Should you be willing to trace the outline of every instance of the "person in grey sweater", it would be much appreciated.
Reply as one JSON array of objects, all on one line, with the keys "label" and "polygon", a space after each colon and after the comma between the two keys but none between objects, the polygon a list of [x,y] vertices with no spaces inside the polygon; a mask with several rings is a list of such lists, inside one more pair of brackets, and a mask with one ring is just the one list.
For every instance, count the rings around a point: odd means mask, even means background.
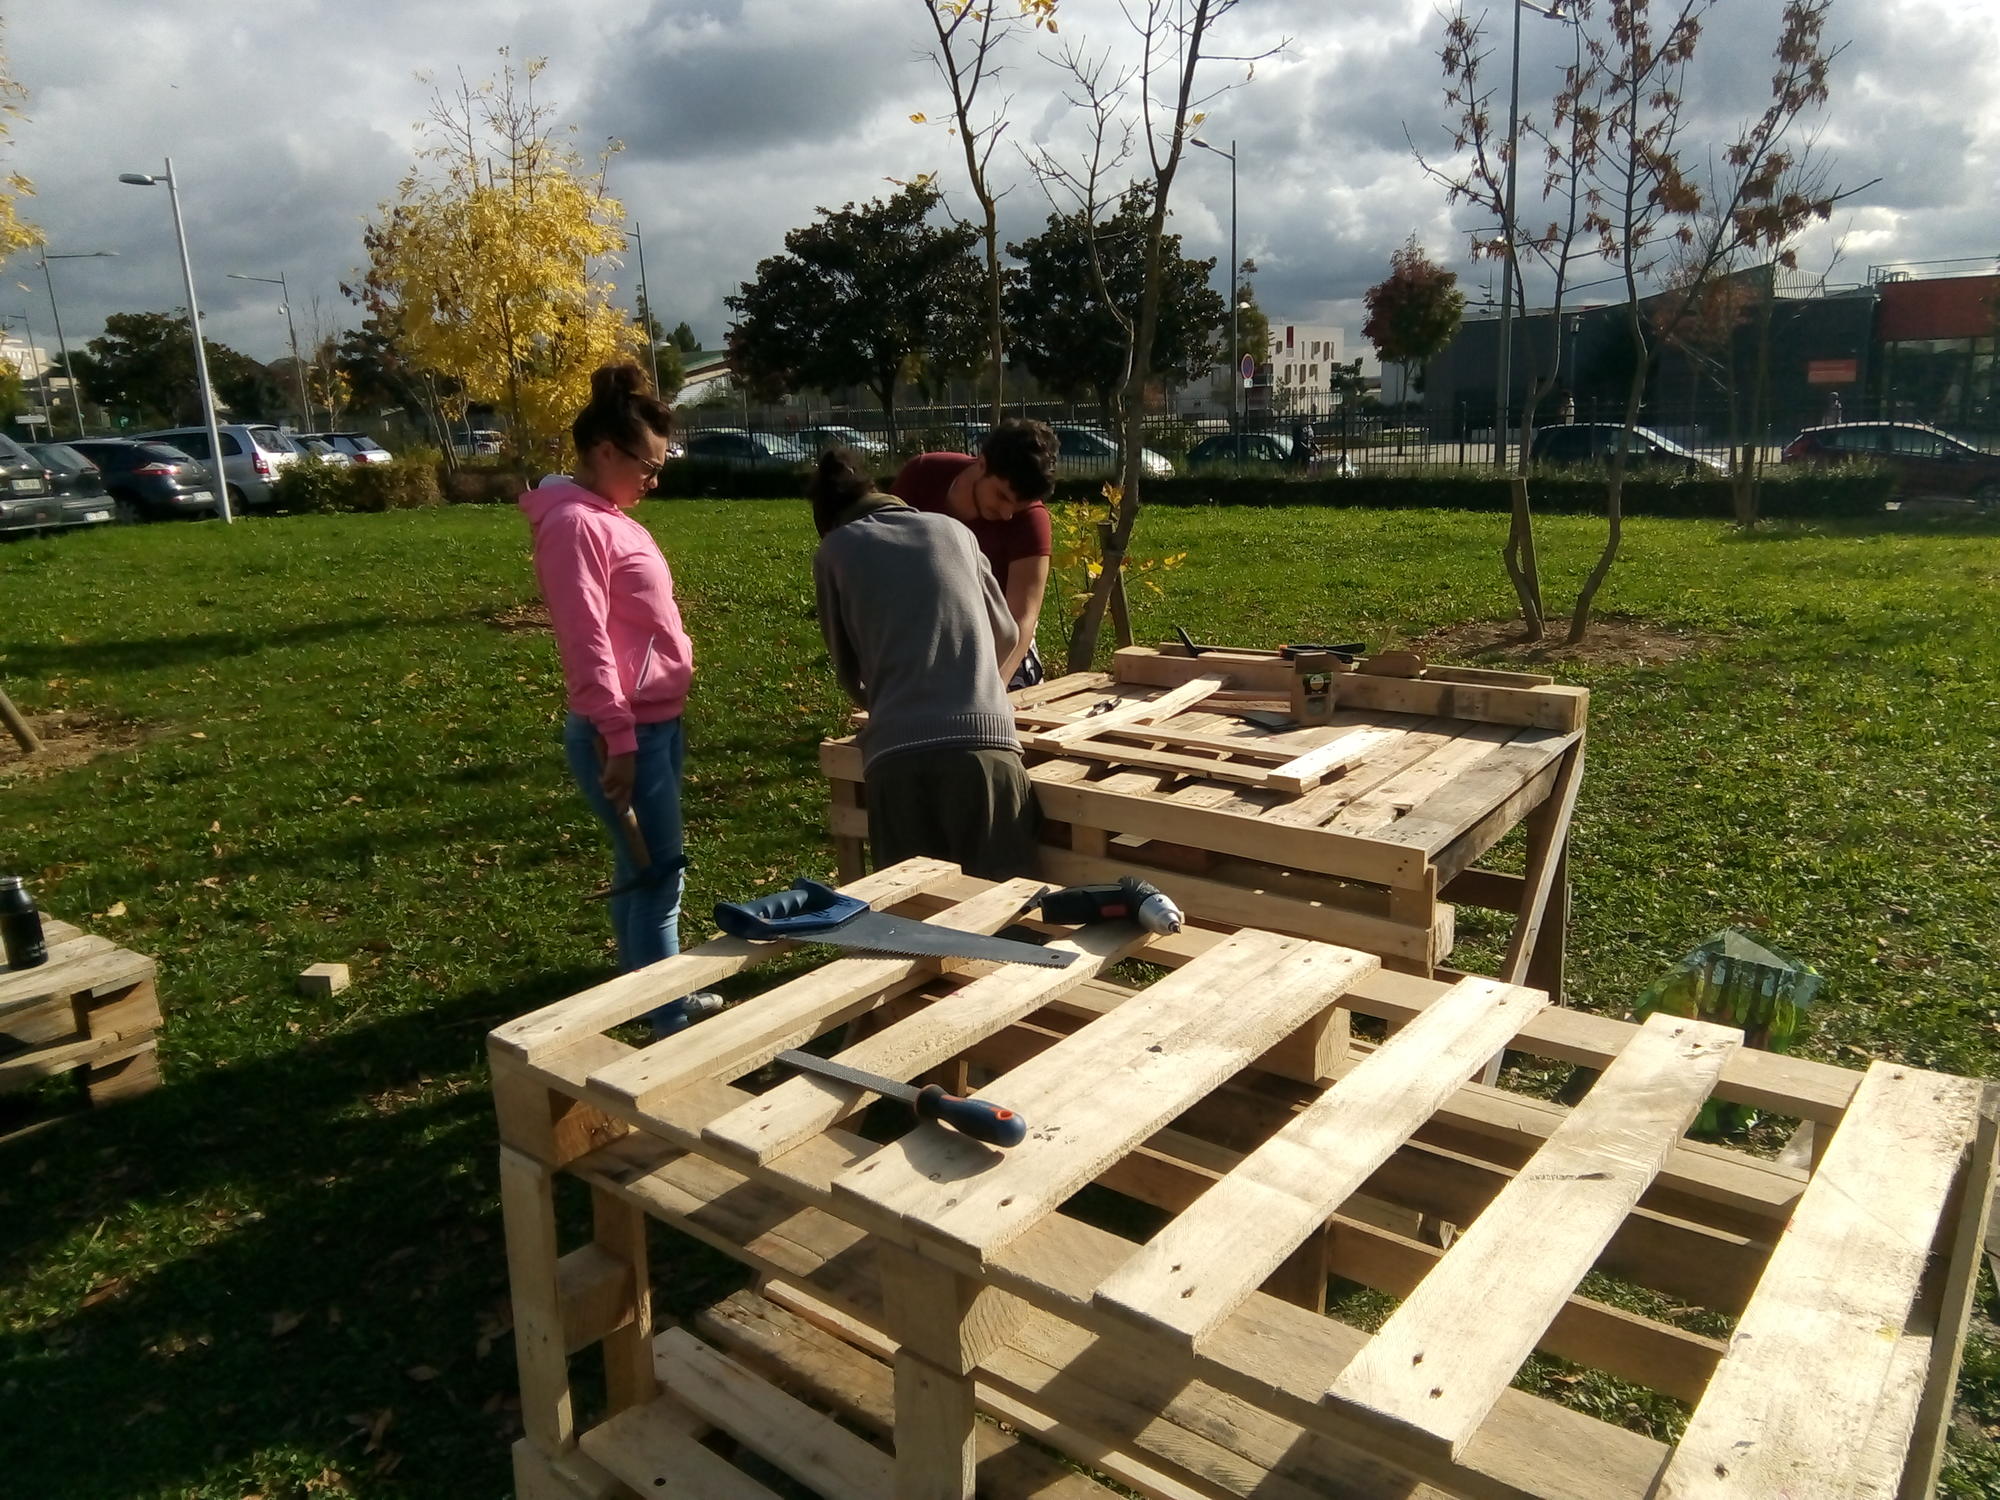
[{"label": "person in grey sweater", "polygon": [[1017,624],[971,532],[948,516],[923,513],[877,491],[861,458],[838,447],[823,455],[806,488],[821,541],[814,560],[819,619],[836,674],[849,696],[869,713],[860,735],[871,845],[877,869],[921,854],[953,861],[974,875],[999,880],[1032,871],[1039,816],[997,664],[1015,646]]}]

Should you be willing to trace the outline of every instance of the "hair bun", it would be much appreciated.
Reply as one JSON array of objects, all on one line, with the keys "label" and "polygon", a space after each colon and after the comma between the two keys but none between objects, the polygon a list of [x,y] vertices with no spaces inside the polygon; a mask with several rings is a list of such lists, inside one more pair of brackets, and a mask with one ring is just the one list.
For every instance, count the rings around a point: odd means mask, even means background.
[{"label": "hair bun", "polygon": [[591,376],[591,399],[593,403],[622,401],[645,392],[647,388],[646,376],[639,365],[631,360],[599,367]]}]

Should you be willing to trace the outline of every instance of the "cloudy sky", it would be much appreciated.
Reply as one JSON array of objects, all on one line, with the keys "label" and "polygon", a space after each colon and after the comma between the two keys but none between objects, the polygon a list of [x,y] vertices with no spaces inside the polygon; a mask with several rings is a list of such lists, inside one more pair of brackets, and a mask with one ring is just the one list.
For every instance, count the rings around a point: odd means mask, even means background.
[{"label": "cloudy sky", "polygon": [[[227,272],[289,277],[301,335],[357,320],[337,288],[361,261],[360,227],[407,169],[429,89],[418,74],[489,76],[500,48],[550,59],[543,89],[587,146],[619,136],[611,186],[643,231],[657,307],[714,344],[726,319],[721,300],[818,207],[879,195],[892,179],[936,169],[956,208],[973,211],[955,141],[907,117],[949,108],[928,60],[920,0],[338,0],[270,0],[251,8],[200,0],[29,0],[6,8],[6,48],[30,96],[8,163],[37,185],[27,210],[57,252],[115,250],[118,258],[55,264],[66,333],[81,342],[117,310],[168,309],[184,302],[165,191],[118,184],[119,172],[154,171],[169,152],[182,179],[198,289],[210,335],[267,360],[285,351],[277,288],[224,279]],[[1336,321],[1359,352],[1360,292],[1383,275],[1390,251],[1413,231],[1480,296],[1492,277],[1465,257],[1476,216],[1450,209],[1413,161],[1409,142],[1443,147],[1438,8],[1429,0],[1240,0],[1216,40],[1240,55],[1287,43],[1244,84],[1241,65],[1215,64],[1209,84],[1242,83],[1214,101],[1204,137],[1239,142],[1240,250],[1259,261],[1259,299],[1275,321]],[[1829,36],[1847,41],[1819,132],[1839,181],[1879,179],[1806,246],[1804,264],[1854,282],[1882,262],[2000,255],[2000,7],[1989,0],[1834,0]],[[1702,41],[1693,96],[1711,142],[1762,101],[1778,0],[1720,0]],[[1078,123],[1044,39],[1013,56],[1009,141],[1061,151],[1076,144]],[[1175,187],[1173,223],[1192,254],[1227,256],[1230,178],[1225,161],[1195,152]],[[1523,105],[1539,115],[1570,47],[1567,27],[1524,13]],[[1050,209],[1015,148],[996,154],[1008,234],[1031,233]],[[1129,50],[1118,0],[1062,0],[1062,40]],[[16,258],[0,288],[0,314],[26,311],[46,344],[48,301],[32,262]],[[1493,4],[1488,23],[1503,33],[1507,7]],[[629,290],[635,267],[609,273]]]}]

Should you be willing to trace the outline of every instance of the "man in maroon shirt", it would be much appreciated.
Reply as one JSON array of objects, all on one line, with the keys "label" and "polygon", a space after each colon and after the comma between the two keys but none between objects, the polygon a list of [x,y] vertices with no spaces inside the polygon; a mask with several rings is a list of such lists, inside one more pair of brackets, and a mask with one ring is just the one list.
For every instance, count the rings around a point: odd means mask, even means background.
[{"label": "man in maroon shirt", "polygon": [[926,453],[903,465],[890,486],[892,494],[918,510],[950,515],[969,528],[1002,589],[1019,631],[1019,643],[999,668],[1009,690],[1042,681],[1041,662],[1034,649],[1034,636],[1048,577],[1053,530],[1044,499],[1052,491],[1058,441],[1046,423],[1014,417],[1003,421],[982,441],[980,454]]}]

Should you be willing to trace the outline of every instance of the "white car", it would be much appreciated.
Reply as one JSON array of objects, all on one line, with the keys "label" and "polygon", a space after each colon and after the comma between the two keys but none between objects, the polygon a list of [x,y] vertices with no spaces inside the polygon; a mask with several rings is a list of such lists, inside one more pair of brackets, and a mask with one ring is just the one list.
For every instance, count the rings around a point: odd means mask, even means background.
[{"label": "white car", "polygon": [[374,464],[391,462],[394,456],[365,433],[352,431],[294,434],[295,439],[321,442],[329,446],[336,454],[343,455],[347,461],[358,464]]},{"label": "white car", "polygon": [[[1092,477],[1116,477],[1120,470],[1120,450],[1117,441],[1098,428],[1069,424],[1050,424],[1060,444],[1056,470],[1062,475]],[[1141,451],[1141,466],[1146,477],[1165,478],[1174,475],[1173,463],[1166,456],[1148,448]]]}]

